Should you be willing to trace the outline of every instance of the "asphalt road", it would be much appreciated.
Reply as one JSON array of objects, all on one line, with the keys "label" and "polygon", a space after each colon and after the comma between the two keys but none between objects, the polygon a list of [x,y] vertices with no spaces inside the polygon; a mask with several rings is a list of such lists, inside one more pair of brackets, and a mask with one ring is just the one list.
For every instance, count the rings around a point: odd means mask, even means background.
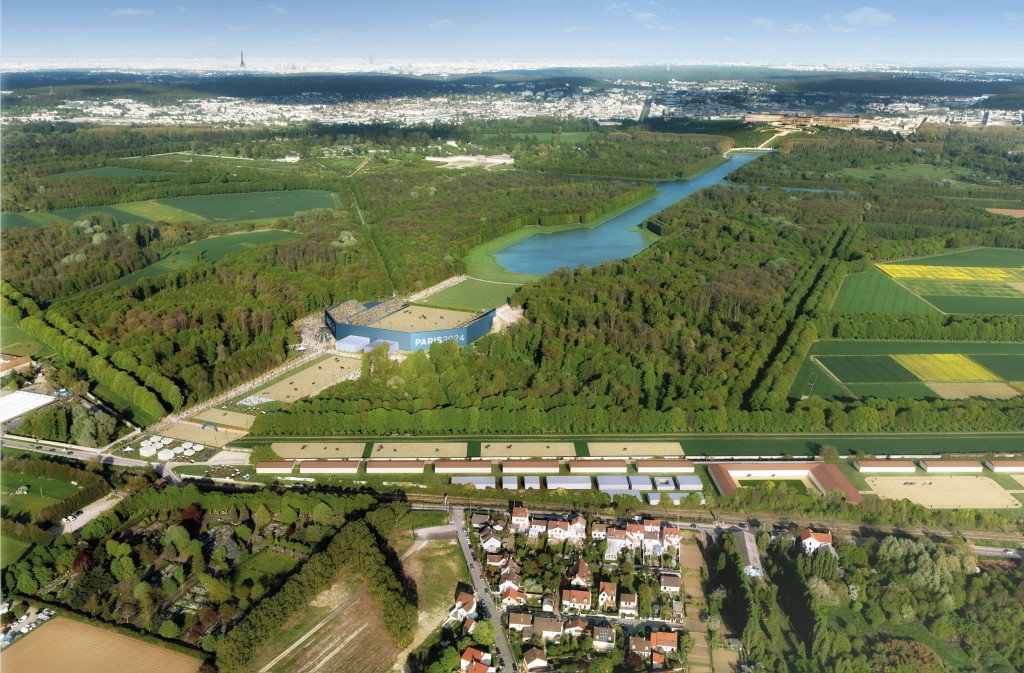
[{"label": "asphalt road", "polygon": [[463,509],[453,509],[453,520],[457,530],[459,542],[466,560],[478,602],[478,606],[483,605],[494,627],[495,639],[495,644],[498,650],[500,659],[504,661],[507,666],[503,669],[494,662],[499,671],[504,670],[511,670],[511,664],[517,660],[513,657],[512,650],[501,621],[502,612],[497,609],[492,599],[489,587],[482,577],[480,565],[473,555],[465,525],[465,513]]}]

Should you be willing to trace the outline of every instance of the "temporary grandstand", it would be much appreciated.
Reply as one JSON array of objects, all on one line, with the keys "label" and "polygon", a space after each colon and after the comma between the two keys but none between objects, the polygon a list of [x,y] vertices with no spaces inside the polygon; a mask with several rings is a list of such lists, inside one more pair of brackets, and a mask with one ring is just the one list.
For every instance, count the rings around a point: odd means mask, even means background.
[{"label": "temporary grandstand", "polygon": [[451,340],[465,346],[488,333],[492,326],[495,311],[480,313],[407,304],[396,296],[382,302],[369,302],[365,304],[352,300],[330,307],[324,312],[324,324],[335,340],[338,348],[352,352],[381,345],[387,345],[391,351],[400,350],[410,351],[429,348],[434,343]]}]

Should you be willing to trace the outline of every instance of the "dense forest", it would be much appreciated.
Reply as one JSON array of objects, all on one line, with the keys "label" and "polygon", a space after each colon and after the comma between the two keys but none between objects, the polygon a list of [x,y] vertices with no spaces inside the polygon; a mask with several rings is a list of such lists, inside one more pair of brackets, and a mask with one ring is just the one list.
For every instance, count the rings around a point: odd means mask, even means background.
[{"label": "dense forest", "polygon": [[863,544],[839,543],[836,558],[822,551],[810,558],[802,554],[790,535],[770,536],[762,532],[757,544],[766,557],[766,580],[745,577],[731,536],[726,536],[711,585],[711,613],[721,615],[736,633],[741,633],[749,662],[767,673],[807,673],[826,669],[844,673],[873,673],[877,671],[947,673],[1021,671],[1024,582],[1022,572],[999,561],[981,561],[963,547],[948,542],[894,537],[868,538]]}]

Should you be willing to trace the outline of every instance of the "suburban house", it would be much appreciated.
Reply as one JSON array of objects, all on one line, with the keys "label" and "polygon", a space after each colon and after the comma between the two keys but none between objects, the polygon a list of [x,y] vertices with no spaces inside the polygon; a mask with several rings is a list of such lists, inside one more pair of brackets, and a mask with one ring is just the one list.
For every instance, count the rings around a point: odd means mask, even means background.
[{"label": "suburban house", "polygon": [[679,575],[666,574],[662,574],[659,579],[661,592],[666,593],[679,593],[681,588],[681,579]]},{"label": "suburban house", "polygon": [[831,533],[819,533],[807,528],[800,533],[800,538],[803,551],[805,555],[812,555],[818,551],[822,546],[831,546],[833,539]]},{"label": "suburban house", "polygon": [[580,637],[587,630],[587,623],[580,619],[573,619],[575,620],[570,620],[565,623],[563,629],[563,633],[575,637]]},{"label": "suburban house", "polygon": [[653,632],[650,637],[650,641],[652,649],[664,652],[675,652],[678,648],[678,634],[674,632]]},{"label": "suburban house", "polygon": [[533,621],[533,637],[539,637],[544,640],[557,640],[562,634],[562,621],[548,617],[535,617]]},{"label": "suburban house", "polygon": [[656,651],[651,653],[652,666],[653,670],[660,670],[664,668],[665,664],[665,656]]},{"label": "suburban house", "polygon": [[554,612],[556,599],[555,594],[547,593],[542,596],[541,601],[541,605],[542,611],[547,612]]},{"label": "suburban house", "polygon": [[592,523],[591,536],[593,540],[605,540],[607,536],[607,524],[598,522]]},{"label": "suburban house", "polygon": [[464,632],[468,634],[472,634],[475,629],[476,622],[473,618],[467,617],[462,626]]},{"label": "suburban house", "polygon": [[486,559],[486,565],[500,568],[504,567],[507,562],[508,558],[505,554],[491,553],[493,554],[487,554]]},{"label": "suburban house", "polygon": [[513,507],[511,514],[511,526],[519,533],[526,533],[530,527],[530,519],[528,509],[525,507]]},{"label": "suburban house", "polygon": [[638,655],[646,659],[650,659],[651,657],[652,650],[650,641],[642,637],[631,637],[629,640],[629,651]]},{"label": "suburban house", "polygon": [[638,603],[636,594],[624,593],[619,596],[619,614],[631,614],[636,615],[638,611],[637,609]]},{"label": "suburban house", "polygon": [[508,618],[508,626],[509,630],[513,630],[521,633],[525,629],[533,627],[533,618],[531,614],[527,613],[509,613]]},{"label": "suburban house", "polygon": [[548,528],[547,520],[541,519],[531,519],[527,530],[528,538],[535,539],[547,532]]},{"label": "suburban house", "polygon": [[663,542],[665,546],[679,547],[681,541],[681,533],[679,529],[671,526],[666,526],[662,531]]},{"label": "suburban house", "polygon": [[615,640],[615,630],[609,626],[593,627],[593,634],[592,639],[594,649],[600,651],[609,651],[614,648]]},{"label": "suburban house", "polygon": [[557,519],[553,519],[547,521],[547,531],[548,539],[552,541],[564,541],[568,539],[569,535],[569,522],[564,520]]},{"label": "suburban house", "polygon": [[539,671],[547,669],[548,665],[546,654],[543,650],[535,647],[523,653],[524,665],[527,671]]},{"label": "suburban house", "polygon": [[506,568],[506,569],[501,575],[497,590],[500,592],[504,592],[510,589],[517,590],[521,590],[521,578],[519,574]]},{"label": "suburban house", "polygon": [[574,587],[589,588],[592,582],[592,574],[584,558],[580,557],[569,567],[567,575],[570,585]]},{"label": "suburban house", "polygon": [[601,582],[598,600],[599,609],[604,610],[615,610],[617,607],[617,585],[612,582]]},{"label": "suburban house", "polygon": [[461,670],[470,673],[474,673],[487,671],[493,673],[494,669],[491,666],[492,657],[490,653],[486,653],[476,648],[470,647],[465,650],[461,657],[460,664]]},{"label": "suburban house", "polygon": [[466,592],[460,592],[456,598],[455,605],[450,612],[450,617],[459,621],[464,621],[466,617],[476,614],[477,601],[473,594]]},{"label": "suburban house", "polygon": [[568,538],[569,540],[576,544],[582,544],[586,538],[586,519],[580,515],[576,515],[569,521]]},{"label": "suburban house", "polygon": [[490,517],[488,513],[477,512],[470,516],[470,524],[475,529],[479,529],[489,525]]},{"label": "suburban house", "polygon": [[591,609],[591,595],[589,590],[563,589],[561,597],[561,606],[563,611],[573,611],[578,612]]},{"label": "suburban house", "polygon": [[502,545],[501,539],[492,532],[489,531],[481,535],[480,542],[483,549],[490,553],[494,553],[501,549]]},{"label": "suburban house", "polygon": [[526,605],[527,601],[527,595],[514,588],[507,588],[500,594],[500,603],[503,608],[516,607]]}]

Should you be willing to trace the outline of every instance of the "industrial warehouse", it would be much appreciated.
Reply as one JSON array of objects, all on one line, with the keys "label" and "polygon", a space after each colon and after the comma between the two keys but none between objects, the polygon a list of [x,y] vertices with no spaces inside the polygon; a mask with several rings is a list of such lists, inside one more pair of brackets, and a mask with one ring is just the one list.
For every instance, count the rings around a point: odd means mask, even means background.
[{"label": "industrial warehouse", "polygon": [[351,300],[329,307],[324,314],[325,326],[336,341],[336,349],[348,352],[362,352],[386,345],[391,352],[398,350],[409,351],[429,349],[432,344],[451,340],[462,346],[472,343],[491,331],[495,310],[479,313],[412,305],[397,298],[392,298],[386,301],[362,303]]}]

